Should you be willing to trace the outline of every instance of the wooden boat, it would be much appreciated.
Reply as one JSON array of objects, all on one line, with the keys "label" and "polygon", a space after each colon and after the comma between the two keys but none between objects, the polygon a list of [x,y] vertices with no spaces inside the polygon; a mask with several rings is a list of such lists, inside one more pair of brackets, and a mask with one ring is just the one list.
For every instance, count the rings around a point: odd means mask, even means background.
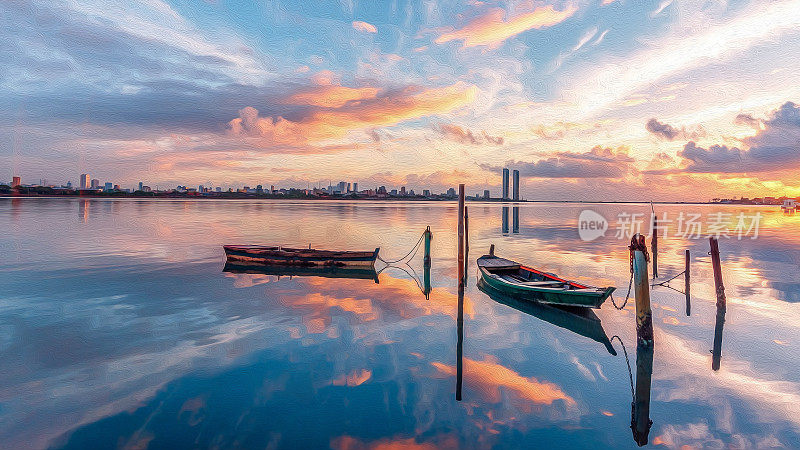
[{"label": "wooden boat", "polygon": [[373,267],[379,252],[379,247],[372,251],[334,251],[311,249],[301,249],[281,247],[274,247],[227,245],[224,248],[228,261],[255,263],[265,265],[300,266],[362,266]]},{"label": "wooden boat", "polygon": [[601,288],[588,286],[565,280],[555,275],[524,266],[519,263],[489,254],[478,258],[477,263],[482,280],[489,286],[502,293],[528,300],[551,304],[599,308],[616,288],[610,287]]},{"label": "wooden boat", "polygon": [[379,282],[378,275],[374,268],[370,266],[301,266],[279,265],[266,265],[258,263],[238,262],[226,262],[222,272],[235,273],[242,273],[268,275],[283,276],[290,276],[336,278],[357,279],[372,279],[377,285]]},{"label": "wooden boat", "polygon": [[541,303],[522,300],[500,292],[487,285],[483,280],[478,279],[478,288],[493,300],[498,303],[508,306],[521,312],[532,316],[561,328],[565,329],[603,344],[609,353],[615,356],[617,355],[602,325],[600,318],[589,308],[571,306],[549,305]]}]

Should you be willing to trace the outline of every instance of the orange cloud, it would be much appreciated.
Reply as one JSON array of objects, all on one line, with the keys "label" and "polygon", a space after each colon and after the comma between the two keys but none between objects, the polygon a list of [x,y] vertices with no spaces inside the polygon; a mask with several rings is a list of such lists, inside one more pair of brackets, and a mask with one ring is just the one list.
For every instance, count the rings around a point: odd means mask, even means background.
[{"label": "orange cloud", "polygon": [[485,14],[474,19],[461,29],[446,32],[435,39],[436,43],[440,44],[454,40],[463,40],[463,47],[484,46],[495,49],[507,39],[531,29],[537,29],[549,27],[557,24],[572,16],[577,10],[575,6],[570,6],[561,11],[557,11],[551,4],[505,20],[506,12],[501,8],[491,8]]},{"label": "orange cloud", "polygon": [[344,374],[337,378],[332,381],[332,384],[336,386],[358,386],[366,382],[370,379],[372,374],[370,370],[366,369],[363,369],[359,371],[354,371],[349,374],[345,375]]},{"label": "orange cloud", "polygon": [[[478,91],[478,87],[461,82],[439,88],[427,89],[419,87],[409,87],[399,92],[388,93],[382,96],[370,98],[362,98],[375,93],[362,90],[354,90],[328,89],[325,94],[317,96],[312,94],[301,98],[307,101],[339,106],[320,107],[309,112],[307,116],[298,121],[291,121],[281,117],[261,117],[257,109],[248,106],[239,111],[239,116],[228,123],[228,130],[230,135],[257,137],[269,144],[297,146],[345,136],[350,131],[395,125],[404,121],[436,114],[446,113],[470,104],[474,101]],[[344,98],[363,96],[359,99],[342,102]]]},{"label": "orange cloud", "polygon": [[341,86],[329,85],[308,88],[294,94],[286,99],[285,103],[304,105],[310,105],[323,107],[338,108],[351,101],[373,98],[377,95],[379,89],[370,87],[358,88],[353,88]]},{"label": "orange cloud", "polygon": [[[478,389],[491,401],[499,402],[501,398],[499,389],[504,388],[513,392],[522,399],[541,405],[550,405],[557,400],[563,400],[569,405],[576,405],[575,400],[563,392],[557,385],[547,382],[541,382],[532,377],[524,377],[512,370],[492,361],[477,361],[467,358],[463,358],[463,376],[468,383]],[[450,375],[456,375],[456,367],[435,362],[431,364],[440,372]]]},{"label": "orange cloud", "polygon": [[361,32],[372,33],[377,33],[377,28],[373,25],[369,23],[361,21],[352,21],[352,27],[356,30]]},{"label": "orange cloud", "polygon": [[435,450],[441,448],[456,448],[458,443],[456,437],[450,436],[434,437],[431,442],[417,442],[417,438],[388,438],[370,442],[366,442],[350,436],[342,436],[331,440],[330,447],[336,450]]}]

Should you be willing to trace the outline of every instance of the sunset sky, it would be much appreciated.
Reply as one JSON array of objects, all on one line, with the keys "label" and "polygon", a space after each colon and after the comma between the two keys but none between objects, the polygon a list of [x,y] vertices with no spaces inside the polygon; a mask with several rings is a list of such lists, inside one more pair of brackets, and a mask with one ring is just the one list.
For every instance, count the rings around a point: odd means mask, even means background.
[{"label": "sunset sky", "polygon": [[646,200],[703,200],[723,196],[800,195],[800,105],[800,48],[800,0],[762,1],[718,0],[464,1],[329,1],[149,0],[125,2],[94,0],[7,0],[0,7],[0,182],[21,174],[24,182],[77,183],[80,172],[130,188],[140,181],[152,186],[199,185],[230,187],[255,184],[302,187],[346,180],[365,188],[379,186],[440,191],[463,182],[470,195],[488,189],[498,196],[501,167],[518,168],[523,178],[522,196],[529,199]]}]

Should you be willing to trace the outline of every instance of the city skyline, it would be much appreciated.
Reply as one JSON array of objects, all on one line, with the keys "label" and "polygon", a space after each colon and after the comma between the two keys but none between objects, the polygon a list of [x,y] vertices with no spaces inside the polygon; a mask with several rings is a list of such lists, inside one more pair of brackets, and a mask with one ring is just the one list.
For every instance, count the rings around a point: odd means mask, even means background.
[{"label": "city skyline", "polygon": [[[440,191],[463,182],[474,192],[501,190],[501,181],[495,174],[503,167],[517,168],[524,182],[521,197],[534,199],[641,198],[656,200],[700,200],[710,197],[800,195],[800,145],[796,139],[800,131],[800,60],[784,57],[800,50],[800,0],[720,2],[591,0],[539,2],[404,2],[380,9],[370,3],[346,2],[311,8],[301,3],[265,2],[254,7],[227,1],[192,4],[161,0],[110,7],[101,0],[79,3],[4,3],[1,37],[15,48],[0,79],[0,166],[9,168],[9,175],[67,183],[76,173],[95,172],[124,186],[149,178],[149,185],[253,185],[267,181],[278,186],[296,186],[331,179],[358,179],[362,186],[412,186]],[[123,17],[137,21],[133,29]]]}]

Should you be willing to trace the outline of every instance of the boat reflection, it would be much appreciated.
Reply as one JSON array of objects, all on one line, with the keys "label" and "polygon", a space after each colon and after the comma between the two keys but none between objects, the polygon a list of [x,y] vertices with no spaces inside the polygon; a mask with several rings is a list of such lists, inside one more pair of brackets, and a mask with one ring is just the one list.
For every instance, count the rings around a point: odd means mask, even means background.
[{"label": "boat reflection", "polygon": [[287,276],[292,277],[296,276],[353,279],[372,279],[377,285],[379,282],[378,274],[373,267],[346,267],[324,266],[298,266],[250,264],[233,263],[227,262],[223,268],[223,272],[283,276]]},{"label": "boat reflection", "polygon": [[617,354],[603,328],[599,317],[589,308],[548,305],[519,299],[500,292],[485,284],[482,279],[478,280],[478,288],[493,300],[539,319],[596,341],[604,345],[610,354],[615,355]]}]

